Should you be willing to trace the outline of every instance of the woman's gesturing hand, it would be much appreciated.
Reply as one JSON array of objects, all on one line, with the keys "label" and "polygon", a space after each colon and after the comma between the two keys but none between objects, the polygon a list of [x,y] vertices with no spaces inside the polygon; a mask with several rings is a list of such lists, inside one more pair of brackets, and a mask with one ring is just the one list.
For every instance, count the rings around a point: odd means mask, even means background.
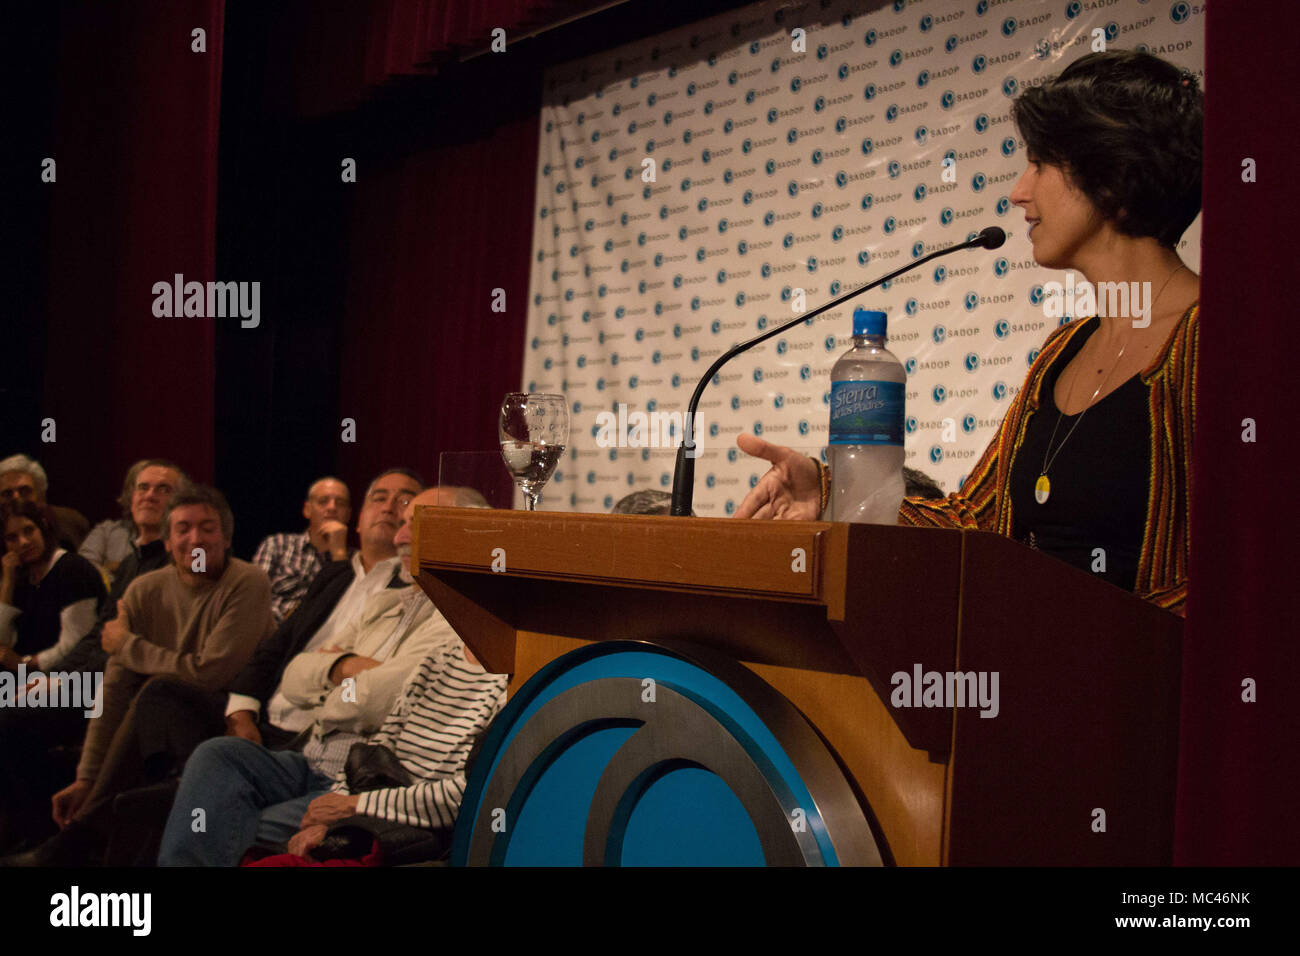
[{"label": "woman's gesturing hand", "polygon": [[773,465],[762,477],[741,503],[734,516],[738,518],[749,518],[789,520],[817,520],[820,516],[820,477],[817,466],[810,458],[787,447],[775,445],[753,435],[742,434],[737,437],[737,444],[745,453],[768,461]]}]

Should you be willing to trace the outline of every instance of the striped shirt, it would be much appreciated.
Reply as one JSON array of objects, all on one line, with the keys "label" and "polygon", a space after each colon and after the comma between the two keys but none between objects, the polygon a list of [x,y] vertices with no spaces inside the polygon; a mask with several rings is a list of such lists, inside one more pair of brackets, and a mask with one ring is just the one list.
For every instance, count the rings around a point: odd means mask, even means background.
[{"label": "striped shirt", "polygon": [[265,571],[271,583],[271,612],[278,627],[305,595],[312,581],[323,565],[322,557],[311,543],[309,534],[304,532],[299,534],[285,533],[270,535],[261,542],[252,561]]},{"label": "striped shirt", "polygon": [[[466,763],[470,750],[505,703],[507,675],[486,673],[479,664],[467,662],[459,639],[439,648],[419,665],[380,730],[367,742],[387,746],[418,782],[408,787],[381,789],[361,794],[356,813],[425,829],[452,828],[466,787]],[[336,792],[348,793],[344,774],[340,772],[331,789]]]},{"label": "striped shirt", "polygon": [[[1149,417],[1151,448],[1146,514],[1134,591],[1137,596],[1184,617],[1190,558],[1191,447],[1195,426],[1195,390],[1199,303],[1190,307],[1148,367],[1141,372],[1142,383],[1149,388]],[[1057,328],[1047,339],[994,437],[960,489],[943,499],[905,498],[900,509],[899,524],[992,531],[1011,537],[1013,524],[1010,483],[1013,466],[1031,417],[1039,408],[1041,387],[1049,369],[1085,322],[1075,320]]]}]

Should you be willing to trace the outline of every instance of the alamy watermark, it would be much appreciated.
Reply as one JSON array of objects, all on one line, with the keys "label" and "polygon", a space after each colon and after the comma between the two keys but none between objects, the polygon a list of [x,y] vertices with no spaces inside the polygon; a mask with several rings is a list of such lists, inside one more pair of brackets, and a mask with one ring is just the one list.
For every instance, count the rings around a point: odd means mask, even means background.
[{"label": "alamy watermark", "polygon": [[1042,305],[1045,317],[1060,319],[1065,316],[1087,316],[1095,314],[1101,317],[1133,318],[1133,328],[1146,328],[1151,324],[1151,282],[1102,282],[1095,285],[1086,279],[1076,281],[1073,271],[1067,272],[1065,284],[1054,281],[1044,283]]},{"label": "alamy watermark", "polygon": [[161,281],[154,284],[152,290],[155,297],[152,310],[155,317],[203,317],[210,318],[241,317],[241,328],[256,328],[260,323],[260,281],[214,282],[184,281],[184,275],[177,273],[172,283]]},{"label": "alamy watermark", "polygon": [[980,707],[980,718],[993,718],[999,714],[999,672],[976,671],[954,672],[923,671],[922,664],[916,663],[912,672],[898,671],[891,676],[891,684],[895,686],[890,697],[891,705],[898,708],[931,707],[950,709],[954,707]]},{"label": "alamy watermark", "polygon": [[6,671],[0,672],[0,708],[80,708],[86,718],[98,718],[102,713],[102,694],[103,672],[53,672],[28,676],[26,664],[19,664],[16,672]]},{"label": "alamy watermark", "polygon": [[[682,442],[682,436],[693,434],[698,425],[698,419],[692,420],[691,413],[630,410],[626,404],[620,402],[611,410],[600,411],[596,416],[595,435],[596,445],[601,448],[677,448]],[[698,458],[701,450],[697,442],[687,448],[687,457]]]}]

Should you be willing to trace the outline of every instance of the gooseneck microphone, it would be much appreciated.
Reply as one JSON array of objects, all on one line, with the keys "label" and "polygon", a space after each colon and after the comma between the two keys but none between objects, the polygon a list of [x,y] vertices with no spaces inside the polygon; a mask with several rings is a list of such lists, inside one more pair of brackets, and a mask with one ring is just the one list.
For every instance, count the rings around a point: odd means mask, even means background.
[{"label": "gooseneck microphone", "polygon": [[1004,244],[1007,235],[1002,228],[988,226],[972,239],[931,253],[904,266],[876,281],[849,292],[809,313],[799,315],[787,322],[733,347],[717,359],[700,379],[689,402],[684,422],[683,442],[677,453],[672,495],[671,514],[675,516],[690,516],[693,502],[694,464],[697,455],[694,437],[695,415],[703,390],[719,369],[731,359],[758,344],[787,331],[800,323],[809,321],[818,315],[930,261],[935,258],[969,248],[997,249]]}]

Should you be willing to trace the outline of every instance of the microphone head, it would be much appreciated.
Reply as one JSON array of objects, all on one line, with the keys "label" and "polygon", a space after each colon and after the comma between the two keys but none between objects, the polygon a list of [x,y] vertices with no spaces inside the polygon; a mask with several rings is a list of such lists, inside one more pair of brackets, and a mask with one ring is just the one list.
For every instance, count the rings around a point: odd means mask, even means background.
[{"label": "microphone head", "polygon": [[1004,230],[993,225],[982,230],[977,238],[980,245],[986,249],[993,250],[1002,246],[1006,240],[1006,234]]}]

